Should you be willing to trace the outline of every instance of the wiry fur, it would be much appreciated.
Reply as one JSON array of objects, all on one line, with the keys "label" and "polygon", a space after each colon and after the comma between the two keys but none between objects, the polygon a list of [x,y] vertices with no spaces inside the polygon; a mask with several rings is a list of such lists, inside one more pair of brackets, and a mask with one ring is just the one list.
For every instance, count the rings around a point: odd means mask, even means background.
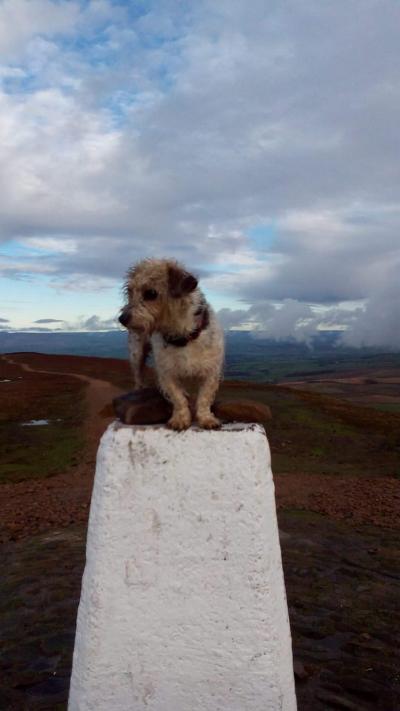
[{"label": "wiry fur", "polygon": [[[180,430],[188,428],[191,423],[191,414],[187,396],[184,389],[184,382],[187,378],[199,382],[195,409],[195,416],[198,424],[205,428],[214,428],[220,424],[210,410],[219,385],[223,359],[223,333],[214,313],[197,285],[197,280],[175,261],[149,259],[139,263],[128,271],[125,287],[126,304],[122,309],[120,320],[129,330],[129,352],[136,388],[143,388],[143,375],[144,365],[150,344],[153,352],[156,372],[160,389],[173,405],[173,413],[168,423],[173,429]],[[196,338],[183,347],[170,344],[165,339],[189,337],[199,325],[199,313],[208,313],[207,324]],[[157,291],[157,299],[147,301],[143,296],[149,288]]]}]

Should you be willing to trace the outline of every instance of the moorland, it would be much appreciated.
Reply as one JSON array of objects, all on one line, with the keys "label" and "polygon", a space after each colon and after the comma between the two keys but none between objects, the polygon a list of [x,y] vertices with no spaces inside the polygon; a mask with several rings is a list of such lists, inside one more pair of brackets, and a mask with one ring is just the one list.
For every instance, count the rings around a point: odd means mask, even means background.
[{"label": "moorland", "polygon": [[[399,651],[398,646],[400,581],[399,546],[400,468],[400,365],[397,354],[362,353],[358,361],[354,352],[343,354],[329,348],[312,353],[278,349],[264,358],[257,343],[254,351],[236,349],[227,360],[227,377],[219,392],[220,400],[252,399],[270,406],[273,418],[265,423],[272,454],[285,577],[292,631],[299,710],[337,709],[392,711],[400,707]],[[76,611],[84,560],[85,535],[98,439],[112,418],[111,398],[132,388],[128,363],[120,358],[16,352],[0,356],[0,532],[4,574],[0,586],[0,608],[4,622],[2,635],[0,707],[7,709],[66,709]]]}]

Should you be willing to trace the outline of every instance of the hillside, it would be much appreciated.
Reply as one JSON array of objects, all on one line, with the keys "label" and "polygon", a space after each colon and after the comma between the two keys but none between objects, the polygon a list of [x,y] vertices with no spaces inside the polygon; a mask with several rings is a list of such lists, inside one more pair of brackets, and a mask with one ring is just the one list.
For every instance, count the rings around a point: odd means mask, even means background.
[{"label": "hillside", "polygon": [[[0,358],[0,384],[3,402],[0,424],[0,481],[8,489],[2,514],[3,537],[8,537],[11,524],[13,537],[42,530],[54,524],[84,520],[89,502],[94,459],[99,437],[110,419],[110,409],[104,409],[114,396],[131,388],[130,370],[126,360],[19,353]],[[221,400],[251,399],[267,404],[273,412],[272,420],[265,423],[270,445],[279,506],[306,509],[356,521],[396,526],[400,488],[400,414],[382,411],[344,399],[299,386],[263,384],[225,380],[218,395]],[[36,499],[45,502],[49,496],[49,505],[37,506]],[[75,482],[72,491],[69,480]]]},{"label": "hillside", "polygon": [[[285,578],[291,624],[299,711],[325,711],[350,708],[354,711],[397,711],[400,705],[400,685],[398,675],[398,600],[400,595],[399,524],[400,495],[399,412],[376,408],[376,397],[396,397],[399,372],[377,370],[367,379],[353,371],[339,380],[314,378],[279,385],[228,380],[222,384],[219,395],[223,400],[252,399],[269,404],[274,418],[265,424],[271,448]],[[2,398],[0,429],[0,512],[3,567],[6,573],[0,582],[0,611],[6,624],[0,661],[0,704],[11,711],[23,708],[39,711],[66,709],[77,605],[84,562],[86,529],[98,440],[110,420],[110,402],[115,395],[132,387],[128,363],[120,359],[26,353],[14,353],[0,358],[0,391]]]}]

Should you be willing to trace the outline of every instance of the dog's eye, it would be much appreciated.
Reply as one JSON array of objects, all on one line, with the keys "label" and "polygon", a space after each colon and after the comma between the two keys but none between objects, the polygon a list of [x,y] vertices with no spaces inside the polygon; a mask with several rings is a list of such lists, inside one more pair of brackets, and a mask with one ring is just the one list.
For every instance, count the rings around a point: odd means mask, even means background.
[{"label": "dog's eye", "polygon": [[147,301],[151,301],[155,300],[158,296],[158,292],[154,289],[151,288],[144,290],[143,295],[144,300]]}]

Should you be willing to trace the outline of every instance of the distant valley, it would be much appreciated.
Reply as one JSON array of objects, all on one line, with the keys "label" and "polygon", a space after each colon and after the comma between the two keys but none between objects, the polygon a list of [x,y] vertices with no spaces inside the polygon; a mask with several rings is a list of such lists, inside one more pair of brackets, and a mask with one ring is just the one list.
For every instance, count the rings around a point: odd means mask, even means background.
[{"label": "distant valley", "polygon": [[[248,332],[231,331],[226,334],[225,376],[229,378],[273,383],[316,375],[326,376],[344,371],[366,371],[377,368],[400,368],[400,353],[382,351],[370,348],[349,348],[338,345],[338,332],[323,332],[309,344],[292,341],[276,341],[256,337]],[[126,359],[128,355],[126,331],[93,332],[50,332],[43,333],[0,331],[0,353],[31,352]]]}]

